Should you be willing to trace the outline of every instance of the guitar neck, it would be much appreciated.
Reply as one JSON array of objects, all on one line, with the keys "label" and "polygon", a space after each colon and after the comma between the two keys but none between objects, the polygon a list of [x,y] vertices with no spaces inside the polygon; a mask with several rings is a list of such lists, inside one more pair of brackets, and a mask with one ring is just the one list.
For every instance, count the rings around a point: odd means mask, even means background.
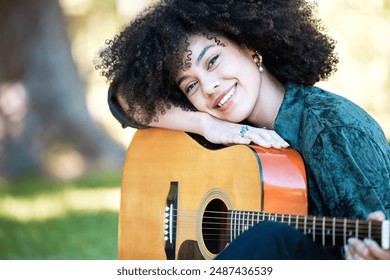
[{"label": "guitar neck", "polygon": [[347,243],[348,238],[353,237],[361,239],[367,238],[375,240],[382,248],[389,249],[390,245],[390,221],[352,220],[353,219],[307,216],[267,213],[263,212],[241,211],[232,210],[229,215],[230,225],[229,231],[231,241],[235,239],[238,235],[262,221],[274,221],[289,224],[302,232],[309,237],[316,243],[323,246],[330,246],[334,247],[341,246]]}]

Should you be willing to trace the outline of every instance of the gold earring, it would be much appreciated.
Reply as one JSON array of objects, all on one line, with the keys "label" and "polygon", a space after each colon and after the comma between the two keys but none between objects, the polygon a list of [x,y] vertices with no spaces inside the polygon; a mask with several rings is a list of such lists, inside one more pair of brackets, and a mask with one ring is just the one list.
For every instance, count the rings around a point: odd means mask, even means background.
[{"label": "gold earring", "polygon": [[252,56],[254,61],[258,67],[259,71],[261,72],[265,71],[264,70],[262,63],[262,56],[257,50],[253,56]]}]

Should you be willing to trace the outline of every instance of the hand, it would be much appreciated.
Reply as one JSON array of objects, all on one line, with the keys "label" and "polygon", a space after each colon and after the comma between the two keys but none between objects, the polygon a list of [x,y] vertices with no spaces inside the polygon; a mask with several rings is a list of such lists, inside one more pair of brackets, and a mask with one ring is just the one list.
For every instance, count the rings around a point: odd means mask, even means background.
[{"label": "hand", "polygon": [[[290,145],[274,131],[250,126],[227,122],[221,120],[215,119],[211,122],[204,128],[203,135],[207,140],[213,143],[218,144],[230,145],[235,144],[248,144],[253,143],[266,148],[277,148],[275,149],[286,148]],[[246,129],[242,130],[243,126]]]},{"label": "hand", "polygon": [[[381,248],[376,242],[370,239],[364,239],[363,241],[356,238],[350,238],[348,241],[348,245],[345,245],[345,255],[346,259],[353,260],[365,259],[366,260],[390,260],[390,250],[385,250]],[[374,220],[381,221],[385,220],[385,215],[382,211],[377,211],[372,213],[368,216],[368,220]]]}]

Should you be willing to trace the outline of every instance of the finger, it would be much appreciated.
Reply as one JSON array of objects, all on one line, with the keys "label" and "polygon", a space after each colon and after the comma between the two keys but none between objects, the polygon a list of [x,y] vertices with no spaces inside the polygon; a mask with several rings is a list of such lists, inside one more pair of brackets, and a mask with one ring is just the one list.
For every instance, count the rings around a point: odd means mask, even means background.
[{"label": "finger", "polygon": [[267,131],[272,138],[276,141],[277,141],[282,144],[282,146],[284,145],[288,147],[289,146],[291,146],[278,134],[277,134],[275,130],[272,130],[262,129],[262,131]]},{"label": "finger", "polygon": [[374,259],[389,260],[390,260],[390,251],[388,250],[383,250],[374,240],[368,239],[364,239],[364,241],[363,241],[367,247],[369,252],[373,257]]},{"label": "finger", "polygon": [[270,148],[274,148],[278,149],[287,147],[284,142],[284,140],[273,131],[262,129],[254,128],[256,129],[250,129],[244,136],[250,138],[253,142],[263,147]]},{"label": "finger", "polygon": [[269,141],[255,132],[250,131],[245,134],[245,137],[249,138],[252,142],[262,147],[267,148],[275,147],[276,148],[281,148],[277,145]]},{"label": "finger", "polygon": [[344,246],[347,248],[346,253],[346,257],[348,257],[348,259],[354,260],[361,259],[361,258],[353,245],[351,240],[349,239],[347,244]]},{"label": "finger", "polygon": [[344,253],[345,259],[349,260],[353,260],[353,257],[350,250],[349,246],[346,244],[344,246]]},{"label": "finger", "polygon": [[269,142],[281,147],[282,148],[286,148],[290,146],[279,134],[277,134],[275,130],[269,130],[262,128],[260,128],[258,133],[265,138]]},{"label": "finger", "polygon": [[371,254],[364,242],[356,238],[350,238],[349,240],[348,238],[348,243],[351,254],[354,260],[355,259],[364,259],[368,260],[370,259],[374,259],[374,256],[372,255]]},{"label": "finger", "polygon": [[380,211],[376,211],[374,212],[373,212],[369,214],[367,219],[370,220],[382,221],[385,220],[386,216],[385,216],[384,212]]}]

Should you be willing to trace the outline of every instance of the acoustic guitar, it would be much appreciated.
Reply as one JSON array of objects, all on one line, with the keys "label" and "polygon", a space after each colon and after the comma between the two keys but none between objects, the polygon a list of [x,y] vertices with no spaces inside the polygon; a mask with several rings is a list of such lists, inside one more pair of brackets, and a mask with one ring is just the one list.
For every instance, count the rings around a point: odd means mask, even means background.
[{"label": "acoustic guitar", "polygon": [[267,149],[254,145],[237,145],[226,147],[211,144],[193,135],[177,131],[155,128],[136,131],[127,151],[123,172],[119,221],[119,259],[212,259],[217,255],[239,235],[261,221],[269,220],[287,223],[296,227],[321,245],[336,246],[344,244],[349,237],[354,236],[360,238],[369,237],[388,249],[390,241],[390,221],[383,222],[307,216],[307,185],[305,167],[301,157],[295,149]]}]

